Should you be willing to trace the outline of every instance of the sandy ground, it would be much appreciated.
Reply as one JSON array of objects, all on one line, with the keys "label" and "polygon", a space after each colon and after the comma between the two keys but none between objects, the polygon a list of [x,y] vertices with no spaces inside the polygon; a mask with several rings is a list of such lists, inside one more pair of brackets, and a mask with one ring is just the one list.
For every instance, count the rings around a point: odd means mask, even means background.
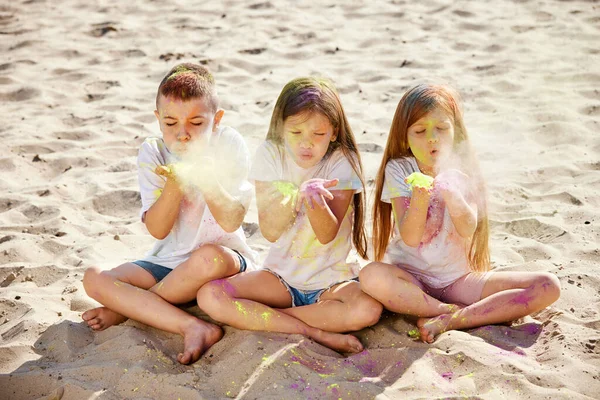
[{"label": "sandy ground", "polygon": [[[458,398],[569,399],[600,398],[600,271],[599,267],[600,178],[600,4],[596,1],[426,1],[416,4],[406,1],[290,2],[282,1],[167,2],[149,1],[17,0],[0,4],[0,108],[2,112],[0,166],[0,399],[244,398],[249,399],[363,399]],[[334,79],[362,150],[367,179],[372,184],[396,105],[406,88],[424,80],[451,83],[464,95],[465,119],[489,185],[492,261],[496,270],[550,271],[560,278],[563,296],[553,306],[510,327],[490,326],[442,334],[432,346],[412,341],[407,335],[415,321],[387,314],[378,325],[357,333],[367,350],[347,358],[300,336],[248,332],[225,327],[226,336],[191,367],[178,365],[173,356],[183,347],[181,338],[131,321],[96,334],[81,322],[81,313],[95,304],[84,293],[81,280],[84,269],[93,264],[107,269],[145,254],[153,240],[138,219],[139,199],[135,159],[142,138],[159,133],[153,114],[156,85],[171,66],[182,61],[202,62],[215,73],[226,114],[223,122],[242,132],[252,153],[265,136],[274,101],[287,80],[303,75],[323,75]],[[250,208],[246,228],[250,244],[264,256],[268,244],[256,230],[256,208]]]}]

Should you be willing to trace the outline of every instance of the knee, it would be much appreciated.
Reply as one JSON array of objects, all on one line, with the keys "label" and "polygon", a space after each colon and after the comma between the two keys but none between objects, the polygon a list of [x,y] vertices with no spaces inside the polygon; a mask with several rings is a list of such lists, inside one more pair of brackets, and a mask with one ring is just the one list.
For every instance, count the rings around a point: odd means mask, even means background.
[{"label": "knee", "polygon": [[559,279],[554,274],[548,273],[541,273],[536,279],[534,285],[537,289],[541,296],[544,300],[544,307],[549,305],[553,303],[559,299],[560,295],[561,287]]},{"label": "knee", "polygon": [[202,286],[197,293],[197,301],[198,307],[215,320],[219,320],[219,317],[223,311],[221,306],[225,296],[224,288],[222,280],[218,280],[209,282]]},{"label": "knee", "polygon": [[97,299],[99,294],[98,290],[98,281],[100,278],[102,271],[100,268],[94,266],[87,268],[84,273],[82,281],[86,294],[92,298]]},{"label": "knee", "polygon": [[352,317],[350,325],[348,328],[349,331],[357,331],[370,326],[374,325],[379,321],[383,308],[382,304],[367,295],[363,295],[357,303],[350,310]]},{"label": "knee", "polygon": [[187,268],[192,268],[194,271],[194,276],[219,277],[223,275],[227,269],[226,261],[224,258],[223,250],[221,246],[213,244],[205,244],[194,251],[190,257]]},{"label": "knee", "polygon": [[369,292],[372,288],[376,288],[379,277],[378,278],[379,272],[376,263],[371,263],[366,266],[360,270],[359,275],[359,280],[362,291]]}]

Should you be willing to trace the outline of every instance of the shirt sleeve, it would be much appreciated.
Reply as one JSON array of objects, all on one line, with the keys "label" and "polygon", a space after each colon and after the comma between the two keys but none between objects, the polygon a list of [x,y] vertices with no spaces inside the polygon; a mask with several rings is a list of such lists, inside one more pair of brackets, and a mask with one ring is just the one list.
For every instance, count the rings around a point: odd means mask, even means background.
[{"label": "shirt sleeve", "polygon": [[414,167],[411,164],[408,159],[395,159],[390,161],[386,164],[385,173],[384,184],[381,197],[381,201],[388,203],[391,203],[391,199],[399,197],[411,197],[412,192],[409,184],[404,181],[406,177],[415,171]]},{"label": "shirt sleeve", "polygon": [[150,138],[143,142],[139,150],[137,162],[138,172],[138,176],[142,206],[140,212],[140,216],[143,220],[144,214],[156,201],[159,198],[166,183],[166,178],[155,173],[156,166],[164,164],[158,148],[159,140]]},{"label": "shirt sleeve", "polygon": [[282,158],[276,145],[265,140],[258,148],[256,152],[250,173],[250,180],[255,181],[263,181],[268,182],[280,180],[282,179],[283,172]]},{"label": "shirt sleeve", "polygon": [[247,210],[249,206],[253,195],[253,185],[249,182],[248,177],[250,166],[250,155],[246,143],[241,134],[232,128],[227,127],[225,132],[223,132],[224,140],[220,142],[218,153],[220,154],[215,161],[215,172],[222,187],[231,195],[239,199]]},{"label": "shirt sleeve", "polygon": [[328,190],[353,190],[357,193],[363,192],[363,186],[359,176],[353,168],[350,162],[341,151],[336,151],[331,157],[331,166],[328,170],[327,175],[324,179],[340,179],[337,185]]}]

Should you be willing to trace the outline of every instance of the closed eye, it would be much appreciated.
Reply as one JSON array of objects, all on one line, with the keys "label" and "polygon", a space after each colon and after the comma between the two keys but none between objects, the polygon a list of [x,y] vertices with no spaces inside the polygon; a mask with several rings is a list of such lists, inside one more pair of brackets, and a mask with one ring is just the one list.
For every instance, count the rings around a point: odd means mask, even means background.
[{"label": "closed eye", "polygon": [[414,132],[417,134],[422,134],[426,132],[426,131],[424,128],[423,130],[417,131]]},{"label": "closed eye", "polygon": [[327,133],[319,133],[315,132],[314,135],[321,136],[323,136]]},{"label": "closed eye", "polygon": [[176,125],[176,122],[172,122],[174,123],[164,123],[168,126],[172,126]]}]

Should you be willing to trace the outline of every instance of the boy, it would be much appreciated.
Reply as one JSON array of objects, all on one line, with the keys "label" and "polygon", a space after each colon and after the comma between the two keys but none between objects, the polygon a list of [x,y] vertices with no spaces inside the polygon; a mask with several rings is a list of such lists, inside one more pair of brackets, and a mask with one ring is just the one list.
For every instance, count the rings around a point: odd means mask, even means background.
[{"label": "boy", "polygon": [[100,331],[131,318],[159,329],[183,335],[185,349],[176,358],[182,364],[192,363],[223,336],[221,328],[192,316],[174,305],[194,300],[199,289],[207,282],[233,275],[253,268],[254,252],[247,246],[241,225],[252,195],[252,187],[247,180],[249,156],[244,140],[238,132],[228,127],[219,127],[224,110],[218,108],[218,100],[213,77],[204,66],[186,63],[175,66],[160,83],[157,95],[155,114],[159,123],[163,138],[147,138],[141,147],[138,158],[138,170],[142,202],[141,217],[151,235],[159,240],[143,260],[126,263],[108,271],[92,267],[85,271],[83,282],[86,293],[105,306],[86,311],[82,317],[92,329]]}]

